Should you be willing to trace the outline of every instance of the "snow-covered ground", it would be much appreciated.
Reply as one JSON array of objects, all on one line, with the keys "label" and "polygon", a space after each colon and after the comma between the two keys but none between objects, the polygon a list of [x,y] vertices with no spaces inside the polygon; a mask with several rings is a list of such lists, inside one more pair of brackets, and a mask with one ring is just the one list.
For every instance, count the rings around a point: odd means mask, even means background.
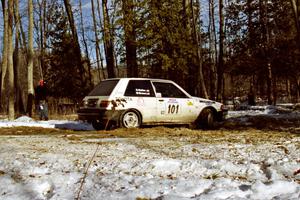
[{"label": "snow-covered ground", "polygon": [[[137,132],[142,137],[116,137],[118,130],[97,133],[88,131],[79,133],[72,131],[67,131],[63,134],[51,135],[47,134],[33,135],[0,135],[0,200],[47,199],[59,200],[78,199],[165,199],[169,200],[187,199],[300,199],[300,136],[287,133],[273,133],[277,136],[272,139],[272,134],[256,130],[254,134],[246,130],[229,132],[224,130],[208,132],[198,131],[182,128],[167,129],[161,128],[134,130],[124,130],[130,132]],[[37,127],[83,130],[94,130],[89,124],[73,121],[51,120],[47,121],[36,121],[26,117],[22,117],[14,121],[0,120],[0,127],[30,126]],[[245,113],[231,112],[230,116],[231,120],[246,115],[255,115],[250,111]],[[164,131],[169,132],[169,136],[150,134]],[[268,139],[251,138],[260,134]],[[254,111],[258,114],[269,114],[264,111]],[[112,135],[103,139],[103,135]]]},{"label": "snow-covered ground", "polygon": [[42,121],[38,121],[26,116],[22,116],[13,121],[9,121],[8,119],[0,120],[0,128],[3,127],[19,127],[23,126],[28,127],[33,127],[52,128],[68,129],[75,130],[94,130],[91,124],[76,121],[64,120],[56,120]]}]

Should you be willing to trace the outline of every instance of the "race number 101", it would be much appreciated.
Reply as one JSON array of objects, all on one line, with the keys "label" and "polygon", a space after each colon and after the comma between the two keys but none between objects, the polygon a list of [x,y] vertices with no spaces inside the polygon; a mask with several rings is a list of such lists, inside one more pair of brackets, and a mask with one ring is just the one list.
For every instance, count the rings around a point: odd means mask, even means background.
[{"label": "race number 101", "polygon": [[170,104],[168,107],[168,114],[177,114],[179,109],[179,105]]}]

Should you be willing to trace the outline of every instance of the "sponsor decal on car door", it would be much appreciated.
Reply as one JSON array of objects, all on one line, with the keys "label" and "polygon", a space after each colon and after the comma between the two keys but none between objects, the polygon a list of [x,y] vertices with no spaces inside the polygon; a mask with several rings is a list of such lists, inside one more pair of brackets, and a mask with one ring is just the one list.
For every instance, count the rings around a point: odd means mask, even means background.
[{"label": "sponsor decal on car door", "polygon": [[175,116],[180,114],[180,104],[176,99],[164,98],[158,98],[157,103],[157,112],[158,110],[157,120],[160,122],[168,122],[175,121],[173,120],[177,117]]},{"label": "sponsor decal on car door", "polygon": [[190,122],[193,115],[193,100],[179,88],[174,84],[169,82],[153,82],[153,84],[155,88],[157,100],[157,104],[158,114],[157,118],[159,122],[174,122],[183,123]]},{"label": "sponsor decal on car door", "polygon": [[165,122],[188,123],[194,120],[195,116],[193,101],[189,99],[179,98],[180,99],[172,98],[158,98],[158,115],[157,117],[159,122]]}]

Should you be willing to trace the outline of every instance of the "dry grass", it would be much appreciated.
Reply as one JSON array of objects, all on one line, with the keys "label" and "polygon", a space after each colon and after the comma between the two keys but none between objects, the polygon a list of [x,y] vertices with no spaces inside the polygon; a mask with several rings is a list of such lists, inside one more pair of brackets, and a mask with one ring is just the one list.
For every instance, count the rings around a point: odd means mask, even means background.
[{"label": "dry grass", "polygon": [[173,145],[185,143],[196,144],[202,143],[205,144],[238,143],[245,144],[259,144],[267,142],[278,142],[282,140],[288,140],[300,136],[299,134],[294,134],[289,132],[266,130],[260,130],[251,128],[240,130],[231,130],[225,129],[205,131],[199,130],[194,130],[186,128],[173,128],[159,127],[151,128],[129,129],[117,129],[110,131],[79,131],[55,129],[28,127],[16,127],[12,128],[0,128],[0,135],[12,135],[10,136],[19,135],[44,135],[58,137],[62,137],[74,142],[89,139],[114,138],[137,138],[141,139],[145,138],[145,140],[158,139],[172,141]]},{"label": "dry grass", "polygon": [[[65,137],[69,140],[74,142],[81,141],[88,139],[115,138],[124,138],[155,139],[159,138],[168,140],[173,142],[174,145],[184,142],[192,144],[197,143],[211,144],[226,143],[258,144],[266,142],[274,141],[274,143],[283,139],[287,140],[296,137],[300,137],[300,119],[295,119],[289,120],[268,118],[267,116],[257,116],[253,117],[249,117],[248,121],[251,125],[246,124],[228,120],[221,124],[219,126],[217,130],[196,130],[180,127],[170,128],[162,127],[131,129],[117,129],[109,131],[79,131],[30,127],[24,127],[2,128],[0,130],[0,135],[43,135],[61,137]],[[57,116],[57,119],[67,119],[69,120],[76,117],[76,115],[69,115],[67,116]]]},{"label": "dry grass", "polygon": [[8,128],[1,128],[0,131],[0,136],[3,135],[52,135],[65,134],[66,132],[67,131],[56,129],[51,129],[35,127],[12,127]]}]

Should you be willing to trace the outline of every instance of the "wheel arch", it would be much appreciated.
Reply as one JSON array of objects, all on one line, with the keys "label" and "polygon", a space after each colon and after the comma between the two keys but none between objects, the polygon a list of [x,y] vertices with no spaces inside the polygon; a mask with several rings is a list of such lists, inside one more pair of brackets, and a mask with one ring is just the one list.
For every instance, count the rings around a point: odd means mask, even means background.
[{"label": "wheel arch", "polygon": [[199,114],[196,120],[194,121],[193,126],[197,129],[203,129],[205,130],[212,129],[211,125],[207,124],[207,122],[203,121],[203,119],[205,111],[210,110],[212,113],[214,122],[217,118],[217,111],[214,107],[210,106],[206,106],[208,107],[204,107]]},{"label": "wheel arch", "polygon": [[197,120],[198,120],[201,114],[205,109],[209,109],[213,111],[213,112],[214,117],[217,117],[217,113],[218,113],[216,109],[217,108],[215,108],[212,106],[206,106],[208,107],[204,107],[198,115]]}]

